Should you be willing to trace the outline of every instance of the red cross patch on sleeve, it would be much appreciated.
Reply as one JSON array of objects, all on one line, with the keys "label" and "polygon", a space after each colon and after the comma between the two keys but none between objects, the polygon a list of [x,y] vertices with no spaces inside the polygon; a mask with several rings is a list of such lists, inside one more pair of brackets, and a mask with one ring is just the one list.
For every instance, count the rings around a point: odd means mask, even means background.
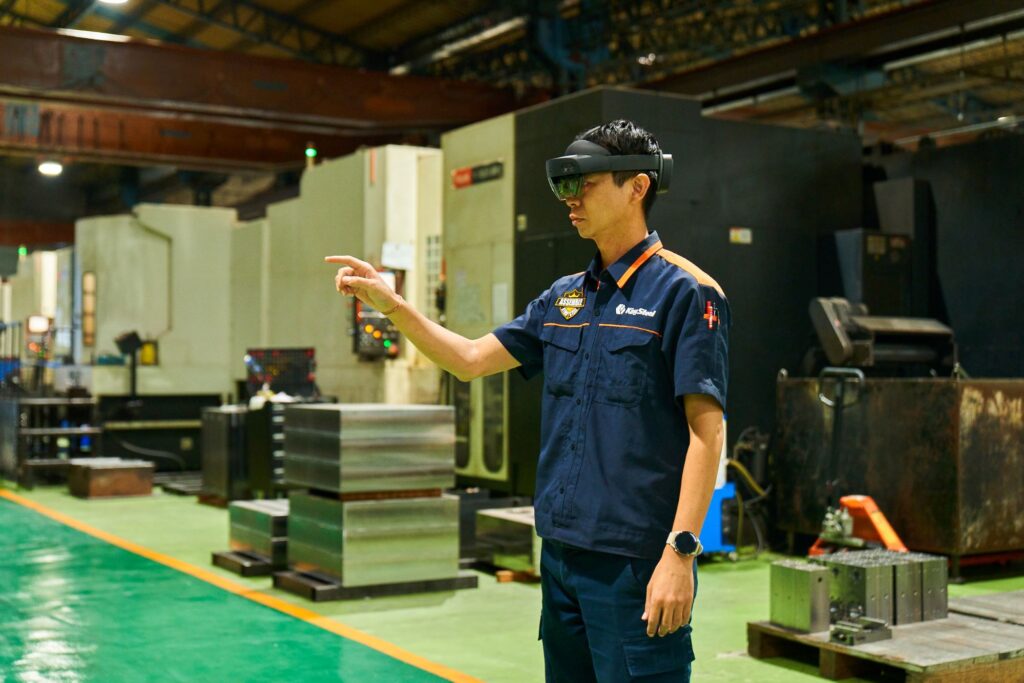
[{"label": "red cross patch on sleeve", "polygon": [[703,318],[708,321],[707,325],[709,330],[715,330],[720,321],[717,305],[711,301],[706,301],[706,311]]}]

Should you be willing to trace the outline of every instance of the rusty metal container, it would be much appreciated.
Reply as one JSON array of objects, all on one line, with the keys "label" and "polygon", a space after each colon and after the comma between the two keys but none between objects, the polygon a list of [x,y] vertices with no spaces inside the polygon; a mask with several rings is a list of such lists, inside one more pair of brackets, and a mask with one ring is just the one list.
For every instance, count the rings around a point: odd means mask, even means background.
[{"label": "rusty metal container", "polygon": [[[868,379],[855,392],[855,402],[844,407],[838,453],[839,495],[862,494],[871,495],[908,547],[954,557],[1024,550],[1024,394],[1024,380],[888,379]],[[825,510],[825,487],[834,413],[819,400],[819,390],[831,391],[816,379],[780,378],[777,383],[777,436],[771,466],[776,505],[776,524],[782,531],[817,535]]]}]

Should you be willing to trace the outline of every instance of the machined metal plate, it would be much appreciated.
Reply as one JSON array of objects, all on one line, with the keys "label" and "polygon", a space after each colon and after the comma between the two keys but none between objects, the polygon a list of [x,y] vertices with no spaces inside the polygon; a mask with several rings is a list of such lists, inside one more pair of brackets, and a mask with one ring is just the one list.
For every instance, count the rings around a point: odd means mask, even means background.
[{"label": "machined metal plate", "polygon": [[507,508],[480,510],[476,516],[476,537],[477,545],[494,566],[516,571],[540,573],[540,552],[541,542],[536,533],[533,505]]},{"label": "machined metal plate", "polygon": [[454,485],[454,412],[451,407],[420,405],[340,404],[299,405],[286,408],[284,437],[285,463],[285,480],[290,485],[340,493],[440,489]]},{"label": "machined metal plate", "polygon": [[237,501],[229,504],[229,540],[230,548],[235,551],[257,553],[270,559],[274,566],[284,566],[287,561],[287,532],[289,509],[288,500],[269,499],[271,500]]},{"label": "machined metal plate", "polygon": [[357,501],[343,501],[309,493],[293,492],[291,496],[288,559],[298,570],[323,572],[339,580],[345,587],[439,579],[456,576],[458,572],[459,538],[458,498],[453,496]]},{"label": "machined metal plate", "polygon": [[831,574],[829,591],[831,622],[866,617],[879,620],[889,624],[893,624],[893,564],[887,560],[873,556],[869,553],[853,552],[841,552],[819,558],[828,568]]},{"label": "machined metal plate", "polygon": [[770,621],[774,624],[807,633],[826,631],[829,627],[829,584],[830,572],[826,566],[795,559],[778,560],[772,564],[770,574]]}]

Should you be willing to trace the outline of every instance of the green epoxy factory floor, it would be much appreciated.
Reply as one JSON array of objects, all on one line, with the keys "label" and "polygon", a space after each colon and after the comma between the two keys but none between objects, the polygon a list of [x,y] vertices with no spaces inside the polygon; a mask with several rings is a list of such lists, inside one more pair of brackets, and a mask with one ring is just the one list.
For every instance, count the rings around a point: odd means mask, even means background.
[{"label": "green epoxy factory floor", "polygon": [[[495,683],[527,683],[543,680],[542,655],[536,636],[540,596],[538,586],[499,583],[481,573],[479,589],[440,594],[316,604],[271,588],[269,578],[246,579],[210,566],[210,552],[227,548],[227,512],[184,498],[156,493],[152,497],[86,501],[71,497],[62,489],[14,490],[18,495],[95,528],[249,588],[252,594],[298,607],[316,619],[296,618],[68,527],[11,501],[0,499],[0,675],[2,682],[71,681],[345,681],[355,683],[453,680]],[[756,661],[746,655],[746,622],[768,617],[768,557],[736,563],[705,561],[701,566],[701,591],[694,619],[694,681],[780,683],[820,681],[816,666],[779,659]],[[1024,575],[951,586],[952,597],[1024,589]],[[338,623],[367,635],[371,645],[385,641],[412,655],[406,662],[331,631]]]}]

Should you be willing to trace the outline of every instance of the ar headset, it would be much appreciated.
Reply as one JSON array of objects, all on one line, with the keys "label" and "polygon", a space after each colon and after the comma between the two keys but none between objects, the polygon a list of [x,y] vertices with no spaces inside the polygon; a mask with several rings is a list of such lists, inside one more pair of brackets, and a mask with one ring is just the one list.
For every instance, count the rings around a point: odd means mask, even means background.
[{"label": "ar headset", "polygon": [[672,172],[673,164],[672,155],[662,153],[647,155],[613,155],[605,148],[595,143],[585,140],[576,140],[567,147],[565,155],[546,161],[546,170],[550,187],[557,199],[562,201],[579,196],[582,191],[585,175],[602,172],[629,171],[657,171],[656,193],[665,193],[669,188]]}]

